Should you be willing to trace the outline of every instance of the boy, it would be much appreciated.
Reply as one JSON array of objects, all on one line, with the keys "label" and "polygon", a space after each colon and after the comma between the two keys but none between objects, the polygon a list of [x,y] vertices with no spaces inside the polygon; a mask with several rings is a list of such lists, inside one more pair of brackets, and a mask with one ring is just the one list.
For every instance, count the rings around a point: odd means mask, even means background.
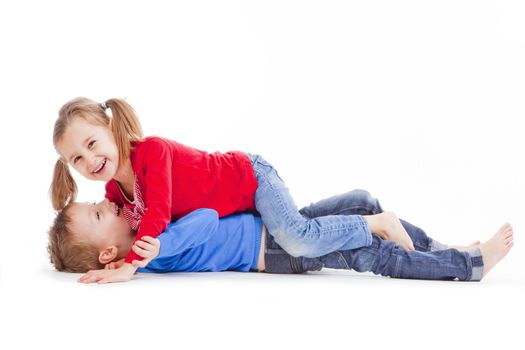
[{"label": "boy", "polygon": [[[292,257],[279,247],[265,229],[259,217],[252,214],[240,214],[218,219],[217,213],[210,209],[198,209],[172,224],[156,239],[149,237],[134,244],[134,233],[130,228],[115,204],[105,201],[93,205],[74,203],[58,215],[49,233],[50,242],[48,248],[52,262],[58,270],[78,272],[91,270],[78,281],[83,283],[125,281],[130,279],[108,279],[100,267],[113,268],[119,265],[114,261],[124,256],[130,247],[145,260],[133,264],[142,272],[205,271],[263,271],[273,273],[299,273],[327,268],[352,269],[360,272],[367,271],[396,278],[479,280],[508,253],[513,244],[513,232],[510,224],[505,224],[488,242],[450,248],[430,238],[420,229],[405,221],[401,221],[391,213],[383,212],[379,202],[366,191],[357,190],[321,201],[300,210],[301,214],[311,218],[324,215],[364,215],[372,235],[372,244],[366,247],[349,250],[336,251],[318,258]],[[394,242],[379,237],[396,237],[394,232],[400,224],[414,243],[415,251],[408,251]]]}]

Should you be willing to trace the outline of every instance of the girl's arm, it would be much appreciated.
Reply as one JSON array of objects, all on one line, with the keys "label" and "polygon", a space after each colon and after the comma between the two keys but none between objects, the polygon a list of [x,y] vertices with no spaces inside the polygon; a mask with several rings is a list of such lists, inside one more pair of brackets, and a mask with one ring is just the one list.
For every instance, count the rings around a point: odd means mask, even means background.
[{"label": "girl's arm", "polygon": [[[150,140],[145,153],[144,161],[139,170],[144,173],[142,186],[145,187],[147,192],[142,193],[146,210],[141,220],[135,240],[136,242],[146,235],[155,238],[164,231],[171,220],[172,178],[172,157],[170,145],[163,140],[155,138]],[[140,256],[131,250],[125,257],[125,262],[130,263],[134,260],[143,260]]]}]

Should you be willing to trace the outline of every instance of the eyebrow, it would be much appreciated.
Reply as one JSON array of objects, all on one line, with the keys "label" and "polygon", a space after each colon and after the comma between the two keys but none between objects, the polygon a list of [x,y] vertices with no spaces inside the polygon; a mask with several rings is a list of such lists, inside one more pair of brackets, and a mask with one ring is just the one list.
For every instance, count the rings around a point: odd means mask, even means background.
[{"label": "eyebrow", "polygon": [[[84,146],[87,144],[90,139],[94,137],[94,135],[90,135],[92,136],[87,137],[82,144]],[[72,163],[72,158],[76,157],[78,155],[75,153],[69,157],[69,162]]]}]

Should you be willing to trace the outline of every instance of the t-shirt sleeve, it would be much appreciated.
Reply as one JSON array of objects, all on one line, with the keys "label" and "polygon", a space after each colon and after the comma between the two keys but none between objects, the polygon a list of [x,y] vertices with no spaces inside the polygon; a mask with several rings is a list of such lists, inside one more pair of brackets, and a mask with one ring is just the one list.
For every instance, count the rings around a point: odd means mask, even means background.
[{"label": "t-shirt sleeve", "polygon": [[[146,190],[142,193],[146,210],[141,220],[135,241],[139,240],[146,235],[156,238],[160,233],[164,231],[171,220],[172,192],[172,159],[171,150],[168,144],[164,140],[156,139],[151,141],[145,151],[144,161],[140,169],[143,173],[143,180],[141,186],[142,191]],[[134,260],[140,260],[144,259],[130,249],[125,258],[126,263],[130,263]]]}]

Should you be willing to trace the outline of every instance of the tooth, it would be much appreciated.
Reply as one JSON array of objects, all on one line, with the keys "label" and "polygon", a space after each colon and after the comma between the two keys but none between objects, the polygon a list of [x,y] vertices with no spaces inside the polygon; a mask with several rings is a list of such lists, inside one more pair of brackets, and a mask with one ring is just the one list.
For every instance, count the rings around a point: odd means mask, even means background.
[{"label": "tooth", "polygon": [[97,167],[98,168],[94,170],[94,173],[98,173],[100,170],[105,164],[106,160],[104,159],[101,164]]}]

